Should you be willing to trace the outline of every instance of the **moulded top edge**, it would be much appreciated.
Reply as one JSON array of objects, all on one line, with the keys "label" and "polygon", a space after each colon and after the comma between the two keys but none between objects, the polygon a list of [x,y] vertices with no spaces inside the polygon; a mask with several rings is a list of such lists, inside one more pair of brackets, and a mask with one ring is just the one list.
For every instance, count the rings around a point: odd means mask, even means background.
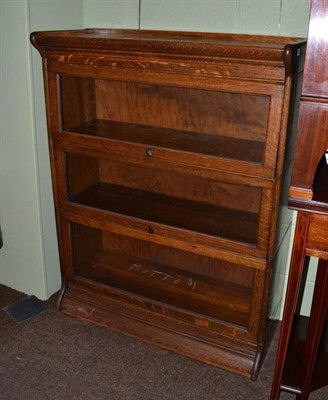
[{"label": "moulded top edge", "polygon": [[286,47],[305,44],[305,40],[301,38],[236,34],[190,32],[168,31],[140,30],[118,29],[85,29],[83,30],[57,31],[51,31],[35,32],[31,34],[31,41],[40,51],[44,48],[69,47],[122,50],[139,51],[168,52],[178,52],[181,54],[197,54],[236,57],[242,57],[247,53],[252,58],[259,59],[257,58],[281,59]]},{"label": "moulded top edge", "polygon": [[79,38],[88,39],[120,39],[125,40],[134,39],[155,41],[159,40],[168,41],[184,41],[193,43],[202,42],[211,42],[219,44],[232,44],[237,41],[239,45],[249,45],[269,47],[283,47],[287,44],[295,44],[306,41],[304,38],[279,36],[257,35],[243,34],[221,33],[181,31],[148,30],[126,29],[87,28],[80,30],[64,30],[35,32],[39,35],[48,36]]}]

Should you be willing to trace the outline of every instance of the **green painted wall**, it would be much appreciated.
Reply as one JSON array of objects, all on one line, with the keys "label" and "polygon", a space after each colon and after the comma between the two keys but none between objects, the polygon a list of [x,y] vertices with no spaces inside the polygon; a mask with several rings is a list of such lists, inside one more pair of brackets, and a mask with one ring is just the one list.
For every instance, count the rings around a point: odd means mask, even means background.
[{"label": "green painted wall", "polygon": [[0,252],[0,283],[29,294],[34,294],[43,299],[47,298],[59,288],[61,283],[60,277],[53,206],[50,181],[49,163],[45,117],[41,63],[40,57],[29,43],[29,33],[35,29],[74,28],[82,28],[82,2],[78,0],[0,0],[1,53],[0,144],[0,219],[3,235],[4,245]]},{"label": "green painted wall", "polygon": [[301,36],[306,36],[310,4],[310,0],[139,0],[83,0],[83,18],[85,27],[111,27],[151,29],[199,31],[263,34]]},{"label": "green painted wall", "polygon": [[43,268],[43,258],[39,212],[38,184],[36,172],[36,156],[33,127],[34,123],[32,97],[30,54],[28,42],[28,5],[25,1],[19,2],[1,1],[0,23],[1,35],[1,92],[0,169],[1,173],[0,178],[0,218],[3,234],[4,246],[0,251],[0,282],[27,292],[35,292],[40,296],[44,295],[45,278]]}]

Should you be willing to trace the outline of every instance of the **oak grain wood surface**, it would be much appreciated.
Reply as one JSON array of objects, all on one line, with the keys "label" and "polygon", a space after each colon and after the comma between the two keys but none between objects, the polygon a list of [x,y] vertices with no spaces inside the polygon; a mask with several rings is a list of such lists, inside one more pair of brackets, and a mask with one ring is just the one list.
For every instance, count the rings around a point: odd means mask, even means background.
[{"label": "oak grain wood surface", "polygon": [[302,71],[305,45],[302,39],[244,35],[99,29],[77,31],[40,32],[31,34],[31,40],[43,58],[51,162],[62,272],[64,282],[59,308],[68,314],[100,324],[153,344],[254,379],[257,375],[264,342],[272,263],[274,252],[286,143],[293,110],[292,101],[298,96],[297,83]]}]

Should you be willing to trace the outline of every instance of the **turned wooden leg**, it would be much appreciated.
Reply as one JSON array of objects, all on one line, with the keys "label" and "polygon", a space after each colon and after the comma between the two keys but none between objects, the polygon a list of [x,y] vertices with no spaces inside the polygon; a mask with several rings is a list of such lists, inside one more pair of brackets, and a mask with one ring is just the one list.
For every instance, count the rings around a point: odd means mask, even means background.
[{"label": "turned wooden leg", "polygon": [[304,351],[303,366],[301,378],[301,385],[302,393],[299,397],[299,400],[307,400],[309,395],[309,389],[311,382],[316,359],[319,347],[326,316],[328,304],[328,260],[324,260],[320,259],[319,261],[317,274],[310,315]]},{"label": "turned wooden leg", "polygon": [[280,396],[282,376],[292,329],[294,317],[294,313],[297,303],[298,293],[300,285],[305,254],[305,248],[309,223],[309,214],[299,211],[297,219],[293,248],[290,267],[288,284],[287,288],[284,311],[279,340],[276,363],[272,387],[271,400],[278,400]]}]

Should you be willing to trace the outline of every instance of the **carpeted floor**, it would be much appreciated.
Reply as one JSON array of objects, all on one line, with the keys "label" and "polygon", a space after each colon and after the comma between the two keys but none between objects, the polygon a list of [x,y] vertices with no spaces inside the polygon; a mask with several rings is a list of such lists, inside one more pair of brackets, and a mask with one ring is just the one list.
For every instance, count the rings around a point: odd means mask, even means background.
[{"label": "carpeted floor", "polygon": [[[48,311],[20,324],[16,324],[2,309],[25,295],[0,285],[0,399],[9,400],[174,400],[269,400],[278,335],[278,328],[273,333],[273,338],[269,347],[258,379],[254,382],[221,370],[167,351],[155,348],[104,328],[69,317],[55,310],[55,297],[47,301]],[[310,395],[310,400],[321,400],[328,399],[328,388],[324,388]],[[294,396],[283,393],[280,400],[294,399]]]}]

